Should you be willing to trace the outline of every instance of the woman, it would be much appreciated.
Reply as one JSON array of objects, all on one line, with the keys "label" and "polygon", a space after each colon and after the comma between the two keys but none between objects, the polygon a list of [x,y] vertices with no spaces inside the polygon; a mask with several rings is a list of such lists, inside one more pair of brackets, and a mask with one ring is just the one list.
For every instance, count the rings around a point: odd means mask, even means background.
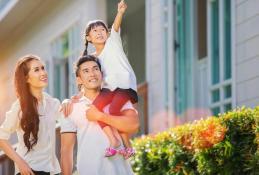
[{"label": "woman", "polygon": [[[48,84],[48,79],[46,70],[44,65],[40,58],[34,55],[26,55],[17,62],[14,79],[17,98],[16,102],[13,103],[11,109],[6,114],[5,120],[0,128],[0,147],[6,154],[10,158],[15,162],[15,174],[28,175],[52,175],[60,173],[60,166],[55,153],[55,128],[56,120],[59,115],[59,110],[60,102],[42,91]],[[18,139],[18,144],[16,152],[8,141],[11,134],[16,131]]]}]

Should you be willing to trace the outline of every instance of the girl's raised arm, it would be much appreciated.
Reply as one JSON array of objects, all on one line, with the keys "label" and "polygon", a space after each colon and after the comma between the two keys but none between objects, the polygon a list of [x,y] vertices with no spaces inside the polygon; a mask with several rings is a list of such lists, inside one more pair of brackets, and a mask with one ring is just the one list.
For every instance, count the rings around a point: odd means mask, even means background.
[{"label": "girl's raised arm", "polygon": [[123,15],[125,12],[127,8],[127,4],[123,1],[125,0],[121,0],[118,4],[118,9],[117,14],[114,21],[113,26],[114,30],[117,32],[118,32],[121,25],[122,20],[123,16]]}]

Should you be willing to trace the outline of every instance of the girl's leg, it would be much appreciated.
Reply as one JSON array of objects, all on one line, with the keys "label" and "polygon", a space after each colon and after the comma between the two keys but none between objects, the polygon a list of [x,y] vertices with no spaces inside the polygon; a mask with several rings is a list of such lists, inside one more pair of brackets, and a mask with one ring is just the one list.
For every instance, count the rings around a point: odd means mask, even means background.
[{"label": "girl's leg", "polygon": [[[132,95],[131,89],[121,89],[119,88],[114,91],[114,95],[112,101],[110,105],[109,111],[111,115],[120,116],[121,114],[121,110],[124,105],[127,101],[131,101]],[[127,148],[131,147],[130,141],[129,139],[129,135],[126,133],[120,133],[120,135],[123,141],[124,146]]]},{"label": "girl's leg", "polygon": [[122,139],[124,146],[127,148],[131,147],[130,138],[129,134],[127,133],[120,133],[120,135]]},{"label": "girl's leg", "polygon": [[120,133],[120,135],[123,141],[125,147],[122,151],[121,153],[122,153],[125,159],[127,159],[135,155],[135,151],[132,147],[130,141],[130,135],[126,133]]},{"label": "girl's leg", "polygon": [[[107,105],[111,103],[113,95],[113,92],[108,89],[104,88],[103,88],[100,93],[93,102],[93,104],[98,110],[103,111],[103,108]],[[106,125],[106,124],[102,122],[98,122],[98,123],[102,129],[103,128],[108,125]]]},{"label": "girl's leg", "polygon": [[117,149],[121,144],[119,140],[116,136],[114,132],[113,133],[113,129],[109,126],[105,126],[103,129],[104,132],[107,136],[109,140],[110,146],[111,147],[106,148],[105,153],[105,157],[109,157],[113,156],[117,153]]},{"label": "girl's leg", "polygon": [[128,100],[129,102],[130,98],[127,90],[121,89],[120,90],[119,88],[115,90],[114,93],[110,106],[109,111],[111,115],[117,115],[117,116],[121,115],[121,109]]},{"label": "girl's leg", "polygon": [[93,102],[93,105],[101,111],[102,111],[105,106],[111,103],[113,96],[113,92],[108,89],[104,88],[102,88],[99,94],[95,99]]},{"label": "girl's leg", "polygon": [[110,142],[110,147],[115,148],[119,147],[120,146],[120,142],[114,134],[114,133],[111,127],[109,126],[105,126],[103,129],[103,130],[107,136]]},{"label": "girl's leg", "polygon": [[[113,93],[113,97],[110,106],[109,111],[111,115],[120,116],[121,114],[121,110],[124,105],[127,101],[131,100],[131,90],[129,89],[121,89],[117,88]],[[120,135],[123,141],[124,145],[126,148],[124,152],[125,152],[124,156],[126,159],[134,155],[134,151],[131,147],[130,141],[129,139],[129,135],[125,133],[120,134]],[[111,146],[114,143],[119,142],[119,141],[114,134],[113,136],[115,136],[114,139],[115,140],[117,141],[112,141],[113,138],[110,137],[111,141],[110,139]],[[109,130],[108,132],[110,132]]]}]

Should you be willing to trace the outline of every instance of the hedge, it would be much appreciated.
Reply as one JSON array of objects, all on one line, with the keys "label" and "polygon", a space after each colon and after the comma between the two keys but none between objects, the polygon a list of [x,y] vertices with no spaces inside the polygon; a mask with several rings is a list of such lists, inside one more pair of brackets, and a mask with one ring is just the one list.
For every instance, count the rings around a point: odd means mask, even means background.
[{"label": "hedge", "polygon": [[219,114],[219,116],[214,116],[191,123],[172,128],[164,132],[153,135],[144,136],[133,140],[133,146],[136,150],[136,155],[131,161],[133,169],[136,175],[220,175],[234,175],[259,174],[259,107],[252,109],[243,107],[223,114]]}]

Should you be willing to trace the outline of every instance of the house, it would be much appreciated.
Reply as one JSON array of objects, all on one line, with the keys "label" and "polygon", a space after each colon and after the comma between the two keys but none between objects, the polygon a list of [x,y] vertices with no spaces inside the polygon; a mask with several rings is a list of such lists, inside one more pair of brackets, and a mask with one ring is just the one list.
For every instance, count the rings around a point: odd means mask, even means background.
[{"label": "house", "polygon": [[[259,98],[258,85],[259,73],[256,68],[259,63],[257,45],[259,41],[259,34],[257,22],[259,18],[258,1],[253,0],[132,0],[128,2],[128,9],[122,23],[122,38],[125,51],[136,73],[141,93],[139,107],[142,125],[141,133],[152,132],[182,123],[224,112],[236,107],[245,105],[251,107],[257,106]],[[43,58],[47,65],[50,84],[47,91],[61,100],[68,97],[76,92],[76,88],[73,84],[74,80],[72,64],[84,48],[83,39],[84,28],[88,21],[94,19],[104,19],[110,27],[116,13],[117,0],[79,0],[75,1],[27,0],[22,1],[14,0],[2,0],[0,8],[0,58],[2,72],[0,76],[0,104],[2,104],[0,113],[2,117],[15,97],[13,93],[12,76],[15,61],[21,56],[28,53],[34,53]]]},{"label": "house", "polygon": [[[210,115],[215,115],[229,110],[238,106],[254,107],[258,105],[259,99],[259,72],[257,68],[259,65],[259,50],[257,47],[259,43],[259,27],[258,23],[259,19],[259,1],[255,0],[146,0],[146,80],[148,84],[148,110],[150,133],[153,127],[157,131],[188,121],[192,121]],[[157,128],[158,122],[162,123],[160,128]]]},{"label": "house", "polygon": [[[138,106],[141,122],[140,134],[157,132],[182,123],[224,112],[239,106],[254,107],[258,105],[259,99],[259,47],[259,0],[125,0],[128,4],[128,9],[123,21],[121,34],[125,51],[129,58],[137,77],[139,86],[140,101]],[[31,0],[0,0],[0,102],[1,106],[0,111],[1,120],[15,98],[12,81],[14,65],[18,58],[28,53],[39,55],[46,63],[49,74],[49,83],[48,92],[61,100],[70,96],[76,92],[75,80],[73,74],[73,63],[80,54],[84,48],[83,35],[86,24],[89,20],[102,19],[111,27],[116,12],[117,0]]]}]

